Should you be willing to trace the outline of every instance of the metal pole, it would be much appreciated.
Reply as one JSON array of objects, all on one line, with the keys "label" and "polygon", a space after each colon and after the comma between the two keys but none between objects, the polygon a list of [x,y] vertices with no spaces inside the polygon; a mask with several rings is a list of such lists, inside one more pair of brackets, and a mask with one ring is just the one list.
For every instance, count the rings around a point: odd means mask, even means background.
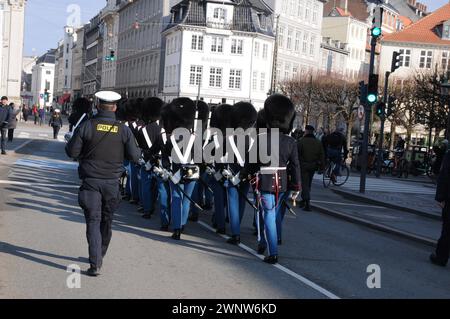
[{"label": "metal pole", "polygon": [[[359,193],[365,193],[366,185],[366,181],[368,161],[368,143],[370,131],[371,105],[365,101],[365,124],[363,137],[362,152],[361,156],[362,160],[361,167],[360,186]],[[375,53],[377,42],[376,38],[372,36],[371,45],[371,50],[369,72],[369,79],[374,74],[375,58]],[[382,27],[383,15],[383,8],[380,7],[380,27]]]},{"label": "metal pole", "polygon": [[380,119],[381,119],[380,131],[379,144],[378,154],[377,167],[376,177],[379,178],[381,174],[381,170],[383,161],[383,149],[384,135],[384,131],[386,116],[386,109],[388,106],[389,101],[388,90],[388,85],[389,79],[391,72],[387,71],[385,74],[384,96],[383,101],[385,105],[383,112]]}]

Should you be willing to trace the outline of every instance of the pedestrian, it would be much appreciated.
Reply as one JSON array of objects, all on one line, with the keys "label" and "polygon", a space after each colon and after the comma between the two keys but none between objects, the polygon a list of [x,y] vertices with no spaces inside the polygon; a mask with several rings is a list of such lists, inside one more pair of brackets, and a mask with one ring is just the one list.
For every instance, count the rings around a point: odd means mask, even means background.
[{"label": "pedestrian", "polygon": [[30,109],[29,111],[29,106],[24,104],[22,108],[23,118],[26,123],[28,120],[29,113]]},{"label": "pedestrian", "polygon": [[46,114],[45,108],[41,108],[38,110],[39,118],[39,125],[42,126],[45,122],[45,112]]},{"label": "pedestrian", "polygon": [[450,152],[447,152],[444,157],[442,165],[437,181],[437,186],[435,199],[440,207],[442,208],[442,230],[440,240],[439,238],[435,252],[430,255],[430,260],[433,264],[441,266],[446,266],[450,255]]},{"label": "pedestrian", "polygon": [[9,116],[8,129],[8,142],[12,142],[14,137],[14,132],[17,127],[17,116],[20,112],[20,110],[16,109],[14,103],[10,103],[9,108],[9,112],[10,112]]},{"label": "pedestrian", "polygon": [[53,127],[53,138],[57,140],[58,134],[63,125],[62,117],[61,116],[61,112],[59,109],[55,109],[55,110],[52,115],[49,122],[49,126]]},{"label": "pedestrian", "polygon": [[9,120],[10,112],[8,104],[8,99],[5,95],[1,98],[0,105],[0,121],[1,149],[1,153],[2,155],[6,155],[6,141],[8,129],[8,124]]},{"label": "pedestrian", "polygon": [[90,267],[86,274],[90,276],[98,276],[103,263],[103,259],[108,249],[112,235],[112,219],[120,203],[120,197],[119,180],[123,173],[124,169],[123,165],[125,158],[133,162],[138,162],[140,153],[130,129],[116,119],[115,112],[117,108],[116,103],[122,97],[115,92],[103,91],[96,94],[98,101],[98,114],[90,120],[85,122],[76,130],[66,147],[66,152],[69,157],[79,160],[79,173],[82,183],[79,193],[79,204],[84,211],[87,227],[87,237],[89,248],[89,257]]},{"label": "pedestrian", "polygon": [[315,130],[313,126],[307,124],[304,137],[298,142],[299,159],[301,170],[301,178],[302,190],[301,194],[302,200],[300,203],[300,207],[307,211],[311,211],[310,203],[311,197],[311,188],[314,175],[317,170],[323,170],[325,163],[325,154],[321,142],[315,137],[314,132]]},{"label": "pedestrian", "polygon": [[34,125],[37,125],[38,123],[39,114],[37,105],[33,105],[32,110],[32,114],[34,117]]}]

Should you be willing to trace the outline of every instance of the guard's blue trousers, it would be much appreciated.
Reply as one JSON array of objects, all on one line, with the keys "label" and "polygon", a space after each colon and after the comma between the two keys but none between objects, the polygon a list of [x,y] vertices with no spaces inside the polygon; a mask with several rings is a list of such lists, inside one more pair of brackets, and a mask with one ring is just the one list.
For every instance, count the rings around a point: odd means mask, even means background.
[{"label": "guard's blue trousers", "polygon": [[160,178],[155,176],[154,178],[156,179],[158,195],[160,206],[160,212],[161,226],[168,226],[170,223],[170,212],[169,197],[170,191],[169,182],[165,182]]},{"label": "guard's blue trousers", "polygon": [[225,189],[223,185],[220,181],[217,181],[213,176],[211,180],[212,184],[212,188],[214,192],[214,213],[213,218],[214,222],[217,226],[218,229],[225,229],[225,203],[226,193]]},{"label": "guard's blue trousers", "polygon": [[139,182],[138,177],[139,167],[137,164],[131,163],[130,164],[130,185],[131,195],[131,199],[138,201],[139,201]]},{"label": "guard's blue trousers", "polygon": [[176,185],[170,182],[171,196],[171,211],[172,225],[173,229],[180,229],[187,223],[188,215],[190,210],[191,202],[184,196],[180,190],[180,187],[191,198],[193,190],[195,186],[195,182],[188,182],[181,184]]},{"label": "guard's blue trousers", "polygon": [[127,178],[125,188],[125,194],[131,198],[131,164],[129,161],[125,161],[124,164],[125,169],[127,173]]},{"label": "guard's blue trousers", "polygon": [[[247,196],[248,191],[250,186],[249,183],[241,183],[236,186],[231,185],[228,180],[225,183],[225,187],[227,191],[227,204],[229,216],[231,230],[232,236],[240,236],[240,226],[246,206],[246,201],[243,196]],[[241,192],[242,196],[239,195],[239,192]]]},{"label": "guard's blue trousers", "polygon": [[144,210],[144,214],[148,214],[152,211],[153,199],[153,195],[151,192],[152,185],[153,179],[153,175],[150,171],[149,173],[143,165],[140,169],[140,178],[139,197]]},{"label": "guard's blue trousers", "polygon": [[[213,203],[213,194],[201,181],[197,181],[193,192],[192,199],[201,206],[204,202],[205,207],[211,207]],[[212,184],[212,179],[215,179],[206,173],[202,173],[202,180],[213,190]],[[198,215],[199,213],[199,209],[193,205],[192,206],[192,214],[194,215]]]},{"label": "guard's blue trousers", "polygon": [[277,234],[278,240],[282,240],[282,223],[283,223],[287,208],[286,205],[282,204],[285,201],[287,201],[290,195],[290,192],[279,193],[279,202],[277,206],[276,213],[276,218]]},{"label": "guard's blue trousers", "polygon": [[278,255],[278,251],[277,238],[278,240],[277,231],[277,226],[276,219],[277,211],[275,195],[271,193],[263,192],[261,194],[261,198],[260,213],[264,224],[259,226],[264,227],[264,232],[262,232],[261,240],[259,244],[263,247],[268,247],[268,252],[270,256]]}]

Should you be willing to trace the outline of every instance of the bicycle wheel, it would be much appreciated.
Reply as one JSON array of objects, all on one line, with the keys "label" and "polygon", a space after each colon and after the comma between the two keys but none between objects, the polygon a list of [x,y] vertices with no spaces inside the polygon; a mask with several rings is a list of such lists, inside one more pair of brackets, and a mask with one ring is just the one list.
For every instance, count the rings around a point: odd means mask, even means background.
[{"label": "bicycle wheel", "polygon": [[325,169],[323,173],[323,184],[325,188],[328,188],[330,186],[331,182],[331,178],[332,166],[333,166],[332,164],[328,164]]},{"label": "bicycle wheel", "polygon": [[345,184],[349,178],[349,168],[347,167],[348,166],[344,164],[340,166],[340,170],[338,176],[337,174],[336,179],[333,183],[336,186],[341,186]]}]

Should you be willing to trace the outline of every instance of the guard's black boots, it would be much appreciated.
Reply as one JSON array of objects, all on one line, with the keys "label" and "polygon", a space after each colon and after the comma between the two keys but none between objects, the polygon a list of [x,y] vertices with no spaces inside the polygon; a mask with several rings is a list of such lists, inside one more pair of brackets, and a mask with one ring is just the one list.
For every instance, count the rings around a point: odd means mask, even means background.
[{"label": "guard's black boots", "polygon": [[2,155],[6,155],[6,151],[2,150],[1,153]]},{"label": "guard's black boots", "polygon": [[138,206],[137,211],[141,213],[143,213],[144,212],[144,208],[142,206]]},{"label": "guard's black boots", "polygon": [[175,229],[171,237],[172,237],[172,239],[176,240],[180,240],[181,234],[181,230],[179,229]]},{"label": "guard's black boots", "polygon": [[305,200],[301,200],[299,203],[299,207],[302,208],[304,208],[306,203],[306,201]]},{"label": "guard's black boots", "polygon": [[234,245],[239,245],[240,243],[240,236],[238,235],[233,235],[232,237],[227,240],[227,243]]},{"label": "guard's black boots", "polygon": [[87,270],[86,274],[91,277],[96,277],[100,275],[99,271],[100,270],[95,267],[92,267],[92,266]]},{"label": "guard's black boots", "polygon": [[134,199],[130,199],[129,203],[132,204],[136,205],[140,202],[139,201]]},{"label": "guard's black boots", "polygon": [[277,244],[280,245],[282,245],[282,239],[278,239],[278,240]]},{"label": "guard's black boots", "polygon": [[433,252],[430,256],[430,261],[434,264],[439,266],[444,267],[448,264],[447,263],[442,261],[438,259],[437,255],[434,253]]},{"label": "guard's black boots", "polygon": [[269,264],[274,264],[278,263],[278,256],[276,255],[271,255],[273,256],[269,256],[264,258],[264,262],[268,263]]},{"label": "guard's black boots", "polygon": [[218,228],[216,231],[217,234],[222,234],[222,235],[226,234],[226,229],[224,228]]},{"label": "guard's black boots", "polygon": [[264,254],[266,250],[266,246],[260,245],[258,245],[257,252],[257,254],[261,255],[265,255]]},{"label": "guard's black boots", "polygon": [[307,201],[306,200],[305,205],[303,209],[304,211],[311,212],[312,210],[310,204],[310,203],[311,202]]}]

